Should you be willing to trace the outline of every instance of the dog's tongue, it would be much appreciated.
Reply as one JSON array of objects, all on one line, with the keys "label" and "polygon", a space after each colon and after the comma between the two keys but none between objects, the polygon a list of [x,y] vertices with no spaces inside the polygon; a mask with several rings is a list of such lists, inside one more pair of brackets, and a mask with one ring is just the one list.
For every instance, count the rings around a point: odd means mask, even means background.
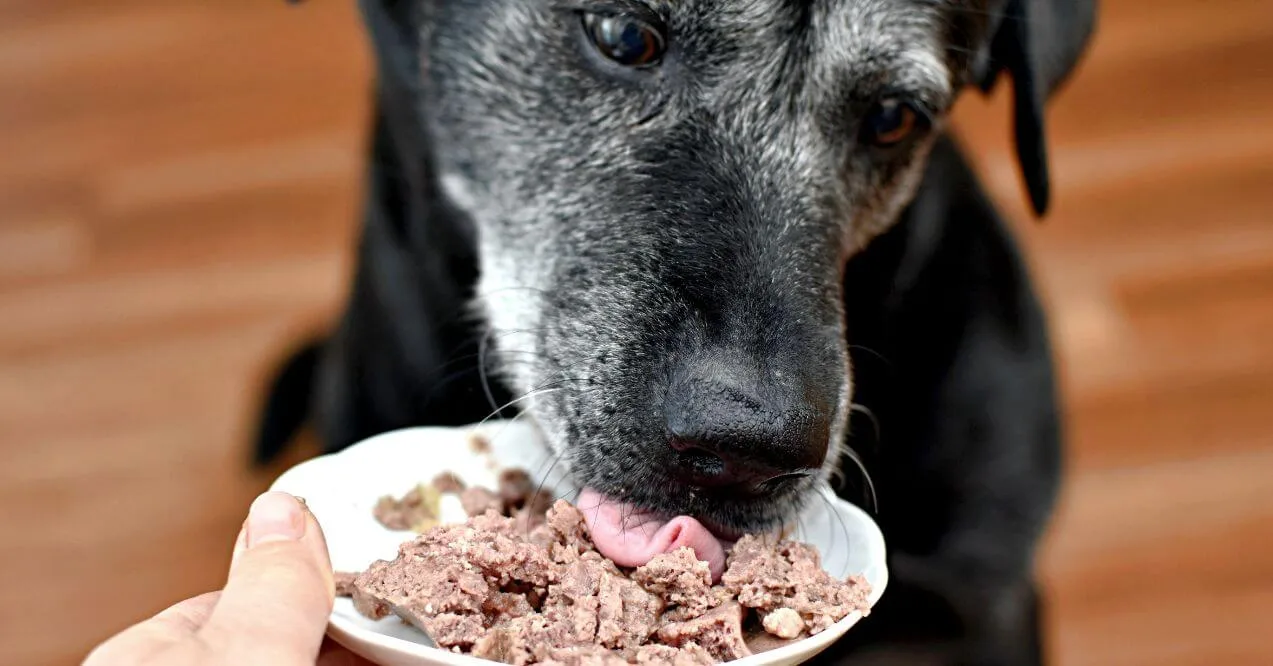
[{"label": "dog's tongue", "polygon": [[584,489],[580,495],[578,505],[586,520],[593,541],[600,552],[620,566],[631,567],[642,566],[658,554],[671,552],[683,547],[690,547],[699,559],[708,562],[714,581],[719,580],[725,565],[725,548],[721,541],[696,519],[688,516],[678,516],[666,521],[636,510],[630,505],[603,496],[591,489]]}]

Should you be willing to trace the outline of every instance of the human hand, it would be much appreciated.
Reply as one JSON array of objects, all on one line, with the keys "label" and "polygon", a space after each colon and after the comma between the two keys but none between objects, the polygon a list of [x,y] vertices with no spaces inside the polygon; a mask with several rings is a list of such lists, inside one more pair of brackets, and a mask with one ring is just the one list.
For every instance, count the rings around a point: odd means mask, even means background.
[{"label": "human hand", "polygon": [[258,666],[356,666],[370,663],[323,639],[334,598],[334,580],[325,540],[317,521],[298,499],[282,492],[268,492],[255,499],[235,545],[227,583],[222,591],[209,592],[179,603],[107,640],[89,655],[83,666]]}]

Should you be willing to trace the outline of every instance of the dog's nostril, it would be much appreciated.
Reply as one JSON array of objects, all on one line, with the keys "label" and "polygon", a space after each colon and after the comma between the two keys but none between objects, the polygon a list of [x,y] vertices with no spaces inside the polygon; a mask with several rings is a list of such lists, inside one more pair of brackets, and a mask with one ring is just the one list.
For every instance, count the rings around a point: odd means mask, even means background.
[{"label": "dog's nostril", "polygon": [[679,461],[682,466],[692,471],[695,476],[706,479],[716,478],[726,474],[725,462],[717,455],[699,447],[677,448]]}]

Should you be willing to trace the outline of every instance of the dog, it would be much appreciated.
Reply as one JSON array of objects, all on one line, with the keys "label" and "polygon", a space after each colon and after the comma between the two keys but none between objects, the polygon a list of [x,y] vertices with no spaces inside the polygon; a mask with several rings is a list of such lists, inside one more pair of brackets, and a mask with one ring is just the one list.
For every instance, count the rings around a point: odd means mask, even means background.
[{"label": "dog", "polygon": [[1011,82],[1017,155],[1030,203],[1041,218],[1050,203],[1044,108],[1081,59],[1096,25],[1093,0],[361,0],[377,66],[364,219],[348,306],[334,331],[296,351],[272,379],[254,449],[259,464],[271,461],[307,423],[332,452],[376,433],[409,426],[469,424],[492,416],[530,418],[576,481],[603,501],[649,516],[685,516],[715,535],[770,528],[791,519],[820,484],[835,482],[841,496],[874,509],[890,550],[890,589],[868,618],[817,663],[1027,666],[1045,663],[1040,598],[1032,568],[1036,544],[1049,522],[1062,471],[1062,426],[1046,317],[1011,235],[946,128],[947,111],[967,87],[989,92],[1001,78]]}]

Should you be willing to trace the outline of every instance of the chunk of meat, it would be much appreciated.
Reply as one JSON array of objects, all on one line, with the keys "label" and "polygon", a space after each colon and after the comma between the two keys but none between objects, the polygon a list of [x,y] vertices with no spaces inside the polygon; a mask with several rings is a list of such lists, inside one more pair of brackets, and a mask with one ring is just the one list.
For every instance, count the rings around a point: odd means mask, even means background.
[{"label": "chunk of meat", "polygon": [[766,612],[785,607],[799,614],[810,634],[820,633],[832,624],[856,611],[866,614],[869,610],[869,584],[859,575],[843,581],[834,579],[821,568],[819,555],[812,546],[790,541],[767,544],[760,538],[748,534],[738,541],[728,559],[722,583],[744,606]]},{"label": "chunk of meat", "polygon": [[388,529],[401,531],[410,530],[422,532],[437,524],[439,513],[440,493],[433,485],[419,485],[409,490],[400,500],[388,495],[379,498],[373,510],[373,514],[378,521]]},{"label": "chunk of meat", "polygon": [[639,664],[655,664],[677,666],[709,666],[717,663],[713,656],[696,643],[689,642],[679,647],[675,647],[658,644],[647,644],[637,649],[634,656],[634,663]]},{"label": "chunk of meat", "polygon": [[352,597],[354,590],[354,584],[359,574],[351,572],[336,571],[333,575],[334,581],[335,595],[338,597]]},{"label": "chunk of meat", "polygon": [[520,508],[524,505],[535,489],[534,484],[530,476],[525,470],[517,469],[509,469],[501,472],[498,478],[498,495],[508,510]]},{"label": "chunk of meat", "polygon": [[488,489],[479,487],[470,487],[460,492],[460,500],[466,514],[470,516],[480,516],[488,512],[493,511],[498,514],[502,514],[504,508],[503,503],[497,494]]},{"label": "chunk of meat", "polygon": [[441,493],[459,494],[466,489],[466,484],[462,479],[453,473],[449,472],[446,472],[436,475],[432,481],[432,486]]},{"label": "chunk of meat", "polygon": [[657,633],[659,640],[666,644],[679,647],[691,642],[700,646],[717,660],[726,661],[743,658],[752,654],[745,641],[742,626],[746,610],[738,603],[728,603],[690,620],[668,624],[660,628]]},{"label": "chunk of meat", "polygon": [[600,579],[598,587],[598,597],[599,603],[597,637],[601,645],[611,648],[635,648],[646,642],[657,628],[665,601],[647,591],[634,581],[610,572],[604,572]]},{"label": "chunk of meat", "polygon": [[663,598],[675,613],[675,618],[682,621],[698,617],[715,605],[717,600],[711,593],[711,572],[707,563],[698,559],[691,548],[681,548],[673,552],[657,555],[645,565],[637,568],[632,574],[632,579],[648,591]]}]

